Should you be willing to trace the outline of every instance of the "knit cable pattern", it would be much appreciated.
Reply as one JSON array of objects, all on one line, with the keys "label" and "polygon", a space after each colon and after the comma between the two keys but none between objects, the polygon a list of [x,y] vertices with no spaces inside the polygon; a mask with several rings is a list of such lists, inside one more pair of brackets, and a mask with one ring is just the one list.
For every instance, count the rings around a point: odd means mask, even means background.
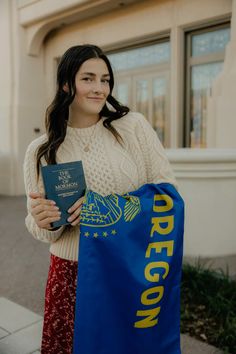
[{"label": "knit cable pattern", "polygon": [[[155,132],[142,114],[131,112],[118,120],[112,123],[123,138],[123,143],[119,144],[115,138],[102,124],[102,118],[97,124],[96,129],[96,133],[90,144],[90,151],[86,153],[83,149],[86,141],[90,138],[93,127],[79,129],[68,127],[66,137],[57,152],[57,162],[59,163],[82,160],[87,187],[102,195],[107,195],[113,193],[123,194],[136,189],[146,183],[154,183],[167,182],[177,185],[163,148]],[[29,231],[36,239],[50,243],[50,252],[59,257],[70,260],[78,260],[79,236],[79,227],[62,227],[56,231],[52,231],[41,229],[37,226],[30,212],[30,199],[28,196],[29,192],[39,192],[44,193],[44,190],[41,175],[37,183],[35,156],[37,149],[45,140],[47,136],[43,135],[31,143],[28,148],[25,156],[24,165],[24,174],[25,186],[27,197],[27,204],[28,214],[26,218],[26,225]],[[41,164],[45,164],[44,160]]]}]

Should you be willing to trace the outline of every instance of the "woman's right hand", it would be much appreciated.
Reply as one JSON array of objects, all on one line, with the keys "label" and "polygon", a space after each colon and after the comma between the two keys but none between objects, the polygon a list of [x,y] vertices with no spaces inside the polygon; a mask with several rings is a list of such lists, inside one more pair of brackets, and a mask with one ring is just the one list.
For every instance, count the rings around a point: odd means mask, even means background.
[{"label": "woman's right hand", "polygon": [[46,199],[45,199],[43,195],[39,193],[33,193],[33,192],[28,194],[31,199],[30,210],[33,217],[38,227],[49,230],[52,229],[51,223],[60,220],[61,214],[58,207],[56,206],[54,201]]}]

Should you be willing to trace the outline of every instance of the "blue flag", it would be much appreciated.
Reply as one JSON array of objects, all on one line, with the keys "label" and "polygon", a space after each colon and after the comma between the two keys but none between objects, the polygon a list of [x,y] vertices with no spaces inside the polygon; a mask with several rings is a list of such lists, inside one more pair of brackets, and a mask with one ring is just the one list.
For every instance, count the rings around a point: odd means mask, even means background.
[{"label": "blue flag", "polygon": [[174,187],[166,182],[159,184],[147,184],[135,191],[122,196],[114,194],[104,197],[92,191],[87,191],[81,214],[80,238],[74,335],[73,354],[180,354],[180,288],[183,245],[184,213],[184,202]]}]

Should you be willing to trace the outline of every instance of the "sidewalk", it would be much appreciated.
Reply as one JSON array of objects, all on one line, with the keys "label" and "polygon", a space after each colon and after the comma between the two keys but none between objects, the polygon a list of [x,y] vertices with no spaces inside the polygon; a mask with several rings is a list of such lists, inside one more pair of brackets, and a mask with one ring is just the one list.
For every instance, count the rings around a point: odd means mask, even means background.
[{"label": "sidewalk", "polygon": [[0,315],[1,313],[0,321],[0,354],[40,354],[40,347],[42,328],[42,317],[13,302],[12,302],[7,299],[2,297],[0,300]]},{"label": "sidewalk", "polygon": [[[11,301],[2,297],[0,300],[0,311],[1,315],[0,322],[0,354],[40,354],[40,345],[43,321],[42,317]],[[182,354],[221,354],[222,352],[213,347],[198,341],[183,334],[181,337]]]},{"label": "sidewalk", "polygon": [[[40,354],[44,293],[49,262],[49,245],[35,240],[27,232],[24,223],[26,202],[24,197],[6,197],[0,196],[0,258],[1,262],[0,283],[0,354]],[[182,354],[223,354],[222,352],[211,346],[182,334],[181,338],[182,350]],[[236,279],[236,256],[231,256],[226,258],[204,259],[201,262],[214,268],[225,270],[228,268],[229,274]],[[186,261],[192,262],[191,258]]]}]

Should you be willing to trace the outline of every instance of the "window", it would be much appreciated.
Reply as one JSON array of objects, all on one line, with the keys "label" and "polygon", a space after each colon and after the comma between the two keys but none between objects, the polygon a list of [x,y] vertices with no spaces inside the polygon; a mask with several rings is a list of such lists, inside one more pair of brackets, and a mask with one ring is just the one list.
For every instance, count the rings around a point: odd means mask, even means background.
[{"label": "window", "polygon": [[108,54],[114,73],[115,79],[114,96],[123,104],[128,105],[131,110],[143,113],[156,131],[160,139],[166,147],[169,145],[169,116],[170,72],[170,45],[169,40],[163,40],[160,42],[151,44],[141,47],[128,49]]},{"label": "window", "polygon": [[225,53],[225,48],[230,39],[230,24],[228,23],[208,28],[190,32],[186,34],[186,86],[186,104],[185,127],[185,138],[184,145],[187,147],[194,147],[201,148],[207,146],[206,135],[206,130],[207,98],[211,91],[212,83],[222,70]]}]

